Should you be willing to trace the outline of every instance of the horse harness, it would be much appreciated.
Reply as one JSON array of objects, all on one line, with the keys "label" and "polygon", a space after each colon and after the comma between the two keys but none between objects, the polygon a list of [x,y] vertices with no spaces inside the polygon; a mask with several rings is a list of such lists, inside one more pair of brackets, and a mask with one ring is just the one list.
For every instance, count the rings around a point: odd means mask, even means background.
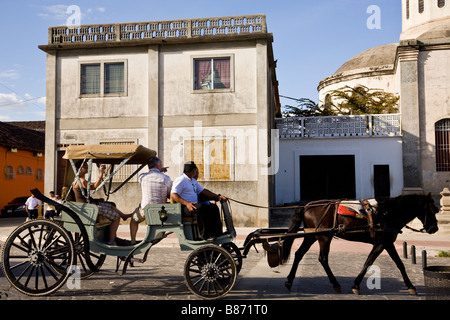
[{"label": "horse harness", "polygon": [[348,216],[363,220],[367,220],[369,230],[371,237],[374,237],[375,231],[374,224],[374,220],[376,217],[377,212],[376,208],[376,204],[366,199],[356,201],[334,200],[323,200],[311,202],[305,206],[305,211],[309,208],[318,206],[325,207],[329,207],[325,211],[315,229],[316,233],[320,228],[321,224],[328,215],[333,211],[333,226],[332,228],[337,230],[337,233],[342,233],[346,232],[344,226],[338,224],[338,216]]}]

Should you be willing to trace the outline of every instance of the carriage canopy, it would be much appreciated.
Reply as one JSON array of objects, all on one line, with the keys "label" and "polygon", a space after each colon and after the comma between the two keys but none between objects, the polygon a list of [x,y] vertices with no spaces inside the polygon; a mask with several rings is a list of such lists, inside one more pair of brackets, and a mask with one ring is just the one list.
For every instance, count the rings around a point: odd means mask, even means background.
[{"label": "carriage canopy", "polygon": [[93,159],[94,162],[105,164],[117,164],[125,159],[129,159],[126,164],[146,164],[149,158],[156,155],[156,151],[147,148],[140,145],[72,145],[67,148],[64,156],[62,157],[65,159],[79,160],[88,159]]}]

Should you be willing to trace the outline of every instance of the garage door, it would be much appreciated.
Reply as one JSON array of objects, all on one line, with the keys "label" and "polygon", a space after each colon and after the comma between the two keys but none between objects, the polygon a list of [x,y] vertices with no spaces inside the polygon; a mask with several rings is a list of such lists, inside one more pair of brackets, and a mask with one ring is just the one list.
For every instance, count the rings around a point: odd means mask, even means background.
[{"label": "garage door", "polygon": [[355,171],[355,155],[321,155],[319,156],[300,156],[300,196],[302,201],[309,201],[325,199],[354,199],[356,196]]}]

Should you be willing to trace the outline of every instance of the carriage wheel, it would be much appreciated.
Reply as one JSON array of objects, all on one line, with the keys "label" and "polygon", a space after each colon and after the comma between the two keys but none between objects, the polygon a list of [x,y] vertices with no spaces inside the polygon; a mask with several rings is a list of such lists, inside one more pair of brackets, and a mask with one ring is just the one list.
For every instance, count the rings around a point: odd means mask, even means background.
[{"label": "carriage wheel", "polygon": [[76,257],[76,263],[81,272],[80,277],[81,279],[85,279],[89,277],[101,268],[106,258],[106,255],[102,254],[95,253],[91,251],[89,253],[89,257],[92,262],[97,269],[98,270],[94,270],[90,269],[86,262],[86,254],[84,244],[84,239],[80,233],[74,233],[74,246]]},{"label": "carriage wheel", "polygon": [[67,271],[67,266],[71,266],[75,258],[73,243],[70,236],[65,229],[53,222],[48,220],[35,220],[27,223],[20,226],[9,236],[4,245],[2,255],[2,268],[5,276],[14,288],[23,293],[32,296],[42,296],[55,292],[64,284],[70,275]]},{"label": "carriage wheel", "polygon": [[236,271],[238,275],[242,267],[243,261],[242,255],[239,249],[235,243],[231,242],[227,243],[222,244],[222,247],[230,253],[234,260],[236,265]]},{"label": "carriage wheel", "polygon": [[205,299],[217,299],[223,297],[231,290],[235,283],[237,274],[235,261],[229,252],[219,246],[209,245],[194,250],[189,256],[185,263],[184,274],[185,282],[191,292]]}]

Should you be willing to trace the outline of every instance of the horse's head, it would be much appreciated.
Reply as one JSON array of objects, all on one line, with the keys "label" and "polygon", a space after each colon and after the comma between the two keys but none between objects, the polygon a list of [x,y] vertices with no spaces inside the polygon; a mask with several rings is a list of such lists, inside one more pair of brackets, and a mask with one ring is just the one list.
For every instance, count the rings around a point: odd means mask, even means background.
[{"label": "horse's head", "polygon": [[427,196],[424,196],[423,207],[423,216],[422,214],[418,216],[419,219],[422,223],[425,231],[430,234],[436,233],[439,230],[436,215],[439,211],[439,210],[435,204],[431,194],[430,192]]}]

